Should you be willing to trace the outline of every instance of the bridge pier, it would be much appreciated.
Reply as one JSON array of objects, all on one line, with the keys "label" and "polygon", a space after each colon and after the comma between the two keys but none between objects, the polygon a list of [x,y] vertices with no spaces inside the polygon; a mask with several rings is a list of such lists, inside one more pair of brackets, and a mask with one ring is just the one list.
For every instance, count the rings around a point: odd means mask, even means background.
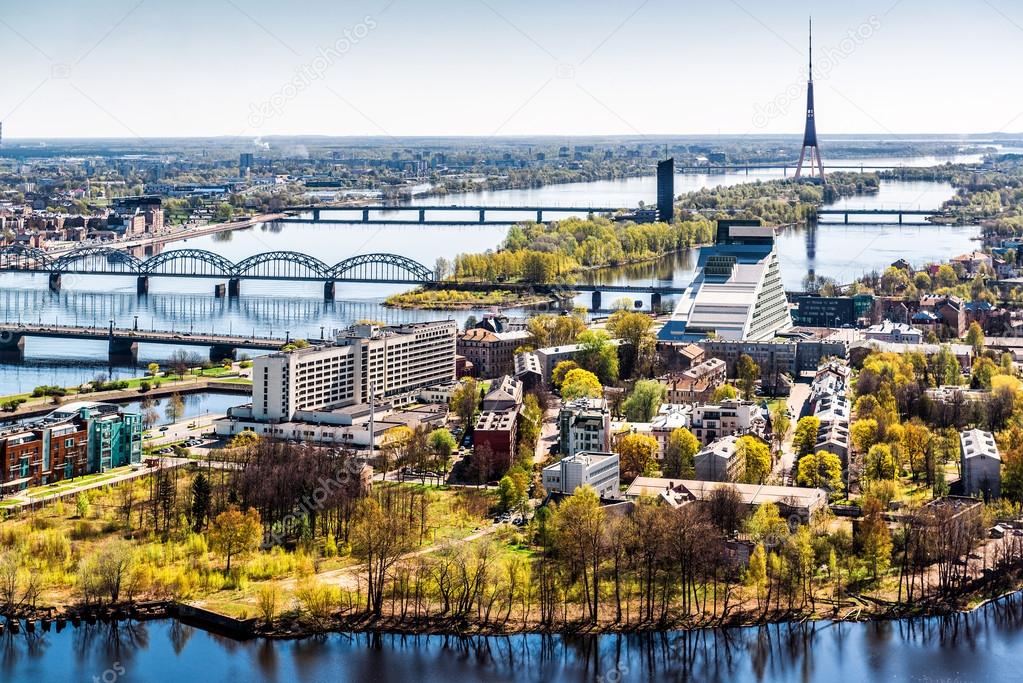
[{"label": "bridge pier", "polygon": [[332,280],[329,280],[324,283],[324,301],[334,301],[336,294],[336,282]]},{"label": "bridge pier", "polygon": [[54,292],[59,292],[61,288],[61,272],[52,272],[49,274],[49,278],[48,285],[50,290]]},{"label": "bridge pier", "polygon": [[317,208],[312,210],[313,216],[313,220],[315,221],[319,221],[320,219],[320,209]]},{"label": "bridge pier", "polygon": [[222,283],[214,284],[214,294],[215,298],[224,298],[226,294],[226,285]]},{"label": "bridge pier", "polygon": [[850,214],[846,213],[844,215],[844,223],[847,224],[849,223],[849,215]]},{"label": "bridge pier", "polygon": [[426,212],[425,209],[420,209],[418,213],[418,219],[420,223],[425,223],[426,216]]},{"label": "bridge pier", "polygon": [[108,353],[111,361],[121,361],[133,363],[137,361],[138,355],[138,343],[131,339],[126,339],[114,337],[110,337],[108,344]]},{"label": "bridge pier", "polygon": [[656,313],[660,311],[662,300],[662,295],[658,292],[653,292],[651,295],[651,310]]},{"label": "bridge pier", "polygon": [[538,223],[542,223],[543,221],[543,211],[539,208],[536,213],[536,222]]},{"label": "bridge pier", "polygon": [[231,278],[228,282],[228,297],[240,297],[240,278]]},{"label": "bridge pier", "polygon": [[482,224],[483,223],[485,222],[485,209],[480,209],[479,211],[479,215],[478,222]]},{"label": "bridge pier", "polygon": [[19,361],[24,359],[24,348],[25,342],[24,335],[9,331],[0,332],[0,359],[7,360],[14,360]]},{"label": "bridge pier", "polygon": [[210,361],[217,362],[227,359],[236,360],[236,348],[228,345],[213,345],[210,349]]},{"label": "bridge pier", "polygon": [[147,295],[149,292],[149,277],[144,275],[137,278],[137,295]]},{"label": "bridge pier", "polygon": [[900,226],[903,224],[903,214],[900,212],[898,215],[898,222]]},{"label": "bridge pier", "polygon": [[600,310],[601,306],[601,291],[593,291],[591,299],[591,311],[595,311]]},{"label": "bridge pier", "polygon": [[368,222],[369,220],[369,216],[370,212],[369,209],[364,208],[362,212],[362,218],[363,222]]}]

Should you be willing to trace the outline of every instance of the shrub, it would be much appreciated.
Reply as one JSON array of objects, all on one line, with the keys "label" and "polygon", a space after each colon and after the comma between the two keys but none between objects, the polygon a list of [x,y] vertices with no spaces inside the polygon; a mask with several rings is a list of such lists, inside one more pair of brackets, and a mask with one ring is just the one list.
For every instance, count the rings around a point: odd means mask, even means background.
[{"label": "shrub", "polygon": [[308,615],[312,620],[321,625],[329,620],[340,604],[341,596],[339,589],[322,583],[314,579],[307,579],[301,583],[296,592],[296,597],[299,603],[300,610]]}]

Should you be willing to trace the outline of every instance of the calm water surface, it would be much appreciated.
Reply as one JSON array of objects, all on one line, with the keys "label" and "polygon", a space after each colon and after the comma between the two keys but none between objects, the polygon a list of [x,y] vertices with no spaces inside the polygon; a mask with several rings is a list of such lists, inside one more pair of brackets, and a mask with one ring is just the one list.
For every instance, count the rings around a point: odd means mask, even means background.
[{"label": "calm water surface", "polygon": [[1023,612],[1018,599],[991,605],[973,614],[944,618],[837,624],[823,622],[656,634],[570,637],[529,635],[462,639],[454,637],[338,634],[295,641],[234,641],[169,620],[130,625],[99,625],[48,633],[5,635],[0,642],[0,679],[13,682],[84,681],[100,680],[130,682],[191,681],[209,683],[242,681],[299,682],[356,681],[360,682],[413,681],[428,683],[559,681],[577,682],[730,681],[780,682],[895,681],[1018,681],[1023,645]]}]

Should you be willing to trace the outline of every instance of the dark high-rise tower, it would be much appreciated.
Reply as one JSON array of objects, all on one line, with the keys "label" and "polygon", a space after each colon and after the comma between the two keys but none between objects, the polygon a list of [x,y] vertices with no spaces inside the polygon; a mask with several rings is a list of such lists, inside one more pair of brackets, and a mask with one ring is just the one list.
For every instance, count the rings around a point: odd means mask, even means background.
[{"label": "dark high-rise tower", "polygon": [[822,182],[826,182],[816,131],[812,73],[812,20],[811,18],[809,37],[809,73],[807,89],[807,109],[805,129],[801,152],[795,175],[796,179],[801,177],[804,163],[807,159],[807,153],[809,149],[809,164],[808,175],[812,177],[815,164]]},{"label": "dark high-rise tower", "polygon": [[658,162],[657,167],[657,204],[658,220],[668,223],[674,223],[674,158],[669,158]]}]

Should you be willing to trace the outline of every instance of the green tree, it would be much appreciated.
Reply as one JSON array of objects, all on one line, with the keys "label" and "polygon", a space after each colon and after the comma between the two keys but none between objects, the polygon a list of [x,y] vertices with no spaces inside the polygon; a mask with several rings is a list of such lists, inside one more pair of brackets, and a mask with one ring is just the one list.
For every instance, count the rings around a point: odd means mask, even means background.
[{"label": "green tree", "polygon": [[971,378],[971,387],[975,389],[987,390],[991,389],[992,378],[998,373],[998,366],[989,358],[982,356],[973,364]]},{"label": "green tree", "polygon": [[767,582],[766,551],[763,544],[758,542],[750,556],[749,563],[745,576],[745,581],[746,585],[753,588],[757,599],[758,607],[762,605],[764,592]]},{"label": "green tree", "polygon": [[746,521],[745,529],[751,540],[756,543],[763,543],[768,546],[776,546],[783,542],[789,533],[788,523],[781,517],[779,507],[773,503],[763,503],[758,505],[752,516]]},{"label": "green tree", "polygon": [[695,454],[699,451],[700,443],[694,435],[687,428],[681,427],[673,430],[669,436],[665,445],[664,461],[663,466],[664,476],[670,478],[691,478],[695,476],[694,461]]},{"label": "green tree", "polygon": [[885,443],[879,443],[870,447],[864,460],[863,477],[868,480],[891,480],[895,478],[897,465],[889,445]]},{"label": "green tree", "polygon": [[475,379],[467,378],[460,383],[452,393],[450,404],[451,409],[459,418],[464,428],[468,430],[472,427],[474,418],[480,401],[480,389]]},{"label": "green tree", "polygon": [[552,371],[551,382],[552,386],[557,390],[560,390],[565,379],[566,374],[575,369],[579,368],[579,366],[575,361],[569,360],[565,360],[556,364]]},{"label": "green tree", "polygon": [[939,287],[952,287],[956,285],[958,281],[958,278],[953,268],[949,264],[944,264],[939,267],[936,277],[936,280]]},{"label": "green tree", "polygon": [[605,325],[612,335],[625,343],[622,350],[623,360],[623,376],[632,377],[642,376],[650,370],[654,356],[655,340],[652,330],[653,319],[646,313],[624,310],[619,310],[612,314]]},{"label": "green tree", "polygon": [[580,347],[572,359],[582,368],[588,370],[597,376],[601,383],[607,385],[617,381],[619,374],[619,366],[617,345],[612,343],[607,333],[599,330],[586,330],[579,335],[576,342]]},{"label": "green tree", "polygon": [[872,578],[876,581],[879,577],[887,572],[890,565],[892,546],[891,534],[881,515],[881,506],[875,498],[867,497],[863,503],[863,519],[859,528],[859,541],[863,558],[870,570]]},{"label": "green tree", "polygon": [[638,380],[635,385],[633,391],[623,404],[624,412],[628,420],[636,422],[650,422],[656,414],[667,393],[667,389],[664,384],[656,380]]},{"label": "green tree", "polygon": [[748,354],[741,354],[738,359],[735,366],[737,380],[737,384],[744,400],[752,400],[755,394],[756,384],[760,376],[760,368]]},{"label": "green tree", "polygon": [[585,397],[597,397],[601,396],[603,389],[597,376],[590,371],[577,367],[566,374],[561,390],[562,398],[567,401]]},{"label": "green tree", "polygon": [[826,451],[819,451],[802,457],[798,462],[797,473],[797,483],[802,486],[827,489],[832,492],[839,492],[843,490],[841,461],[838,456]]},{"label": "green tree", "polygon": [[780,451],[791,427],[791,420],[786,404],[780,403],[774,406],[771,410],[771,422],[772,438],[776,451]]},{"label": "green tree", "polygon": [[259,513],[253,508],[249,508],[247,512],[243,513],[236,507],[232,507],[221,513],[214,519],[209,531],[211,546],[225,557],[226,563],[226,571],[230,574],[232,558],[252,551],[256,549],[261,539],[261,525]]},{"label": "green tree", "polygon": [[428,441],[428,445],[431,451],[442,466],[442,469],[446,469],[452,455],[457,447],[457,443],[454,437],[448,429],[442,427],[434,430],[429,434]]},{"label": "green tree", "polygon": [[601,566],[604,558],[607,541],[605,530],[605,514],[596,492],[590,486],[582,486],[557,507],[554,518],[555,544],[559,553],[568,560],[569,565],[576,568],[574,574],[582,580],[582,593],[585,598],[587,611],[591,622],[596,622],[599,614],[599,606]]},{"label": "green tree", "polygon": [[744,472],[742,476],[743,483],[761,484],[765,482],[770,473],[772,464],[770,451],[767,445],[756,437],[747,435],[739,438],[736,444],[737,453],[744,463]]},{"label": "green tree", "polygon": [[505,510],[513,509],[526,500],[530,478],[530,474],[520,467],[514,467],[499,481],[498,490],[501,507]]},{"label": "green tree", "polygon": [[932,372],[937,385],[957,385],[961,383],[962,373],[960,365],[956,357],[947,345],[942,345],[936,354],[931,358]]},{"label": "green tree", "polygon": [[802,457],[813,452],[817,442],[817,438],[820,427],[820,420],[814,416],[804,416],[798,420],[793,439],[792,446],[798,457]]},{"label": "green tree", "polygon": [[200,471],[193,481],[191,489],[191,513],[193,529],[195,532],[199,532],[205,527],[211,511],[212,490],[208,479],[204,473]]},{"label": "green tree", "polygon": [[252,430],[245,430],[234,435],[227,446],[230,448],[247,448],[258,444],[261,438],[259,434]]},{"label": "green tree", "polygon": [[658,451],[658,443],[653,437],[643,434],[629,434],[620,440],[618,447],[622,477],[628,479],[652,473],[656,466],[656,455]]},{"label": "green tree", "polygon": [[712,395],[711,401],[714,403],[720,403],[727,400],[736,399],[738,395],[735,388],[731,385],[727,384],[722,384],[715,389]]},{"label": "green tree", "polygon": [[972,346],[975,355],[978,356],[982,353],[985,342],[984,332],[978,322],[973,321],[968,328],[965,338],[966,343]]}]

